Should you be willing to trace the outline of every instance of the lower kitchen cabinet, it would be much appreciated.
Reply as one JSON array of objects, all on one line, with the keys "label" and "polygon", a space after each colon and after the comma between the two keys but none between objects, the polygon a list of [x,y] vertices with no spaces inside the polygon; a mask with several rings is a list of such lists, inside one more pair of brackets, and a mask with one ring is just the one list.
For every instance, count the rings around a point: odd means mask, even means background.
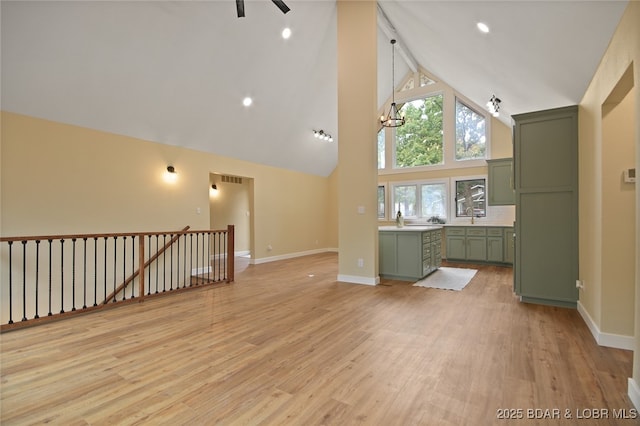
[{"label": "lower kitchen cabinet", "polygon": [[506,230],[510,230],[512,236],[513,228],[507,227],[496,227],[474,226],[463,227],[453,226],[445,226],[446,244],[446,258],[453,261],[457,260],[464,261],[497,263],[500,264],[513,264],[513,244],[510,251],[505,245]]}]

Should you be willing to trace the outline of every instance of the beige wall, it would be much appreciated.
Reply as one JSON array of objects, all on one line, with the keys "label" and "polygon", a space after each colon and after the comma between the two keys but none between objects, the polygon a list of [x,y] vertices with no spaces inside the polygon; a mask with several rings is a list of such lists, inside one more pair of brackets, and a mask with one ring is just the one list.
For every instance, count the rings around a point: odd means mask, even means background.
[{"label": "beige wall", "polygon": [[[258,259],[327,248],[331,244],[327,208],[329,201],[329,182],[327,178],[265,166],[190,150],[48,121],[2,111],[1,166],[1,236],[178,230],[189,224],[194,229],[208,229],[210,225],[209,206],[210,172],[253,178],[253,197],[251,208],[255,229],[253,254]],[[173,184],[166,183],[162,177],[169,163],[178,171],[178,180]]]},{"label": "beige wall", "polygon": [[[629,230],[635,237],[635,249],[633,257],[635,276],[633,289],[624,288],[623,295],[618,294],[620,287],[611,280],[608,271],[614,266],[606,251],[611,250],[619,251],[614,242],[609,240],[609,232],[619,232],[609,222],[628,209],[628,201],[623,199],[622,191],[615,181],[620,178],[621,171],[617,168],[632,161],[613,163],[618,160],[604,153],[616,143],[612,127],[619,124],[602,120],[608,109],[605,105],[631,65],[634,89],[628,99],[614,100],[623,102],[611,120],[625,120],[624,127],[630,134],[635,151],[635,166],[638,170],[638,147],[640,143],[640,121],[637,116],[640,105],[640,92],[637,88],[640,81],[640,2],[632,1],[628,6],[605,54],[580,104],[579,121],[580,235],[580,278],[585,281],[585,289],[580,292],[580,304],[602,332],[623,335],[630,332],[629,321],[634,321],[634,334],[640,330],[640,295],[638,279],[638,214],[635,218],[635,226]],[[620,299],[635,299],[634,318],[619,318],[618,312],[628,312],[628,305]],[[634,382],[640,384],[640,356],[634,355]],[[617,188],[620,197],[609,197],[610,184]],[[635,210],[638,211],[638,194],[635,190]],[[640,350],[640,343],[636,338],[635,349]],[[626,102],[634,105],[624,107]],[[627,115],[632,120],[629,125]],[[613,175],[610,183],[609,174]]]}]

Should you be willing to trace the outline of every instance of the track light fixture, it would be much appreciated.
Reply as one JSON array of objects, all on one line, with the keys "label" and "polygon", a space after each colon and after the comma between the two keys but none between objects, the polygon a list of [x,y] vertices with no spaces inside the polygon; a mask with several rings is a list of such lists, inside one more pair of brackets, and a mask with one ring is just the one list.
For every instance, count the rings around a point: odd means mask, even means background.
[{"label": "track light fixture", "polygon": [[401,126],[405,124],[405,118],[399,114],[395,100],[395,46],[396,40],[391,38],[390,42],[392,46],[392,101],[389,112],[387,116],[382,115],[380,119],[381,123],[383,127],[397,127]]},{"label": "track light fixture", "polygon": [[327,133],[326,133],[322,130],[313,130],[314,136],[315,137],[319,139],[324,140],[329,142],[333,142],[333,139],[331,135]]},{"label": "track light fixture", "polygon": [[499,112],[501,100],[495,96],[495,93],[486,104],[489,111],[494,117],[498,117],[499,116]]}]

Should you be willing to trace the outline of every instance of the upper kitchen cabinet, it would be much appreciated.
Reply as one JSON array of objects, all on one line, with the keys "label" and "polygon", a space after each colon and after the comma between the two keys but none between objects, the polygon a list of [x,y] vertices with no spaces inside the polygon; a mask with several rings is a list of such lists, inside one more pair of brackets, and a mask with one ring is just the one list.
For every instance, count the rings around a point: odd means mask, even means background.
[{"label": "upper kitchen cabinet", "polygon": [[494,206],[507,205],[515,205],[515,192],[513,182],[513,162],[511,158],[505,158],[499,159],[487,160],[488,168],[488,205]]},{"label": "upper kitchen cabinet", "polygon": [[577,307],[578,291],[575,286],[578,272],[578,110],[576,106],[561,108],[512,116],[515,122],[514,135],[514,160],[516,205],[514,287],[522,301],[568,307]]}]

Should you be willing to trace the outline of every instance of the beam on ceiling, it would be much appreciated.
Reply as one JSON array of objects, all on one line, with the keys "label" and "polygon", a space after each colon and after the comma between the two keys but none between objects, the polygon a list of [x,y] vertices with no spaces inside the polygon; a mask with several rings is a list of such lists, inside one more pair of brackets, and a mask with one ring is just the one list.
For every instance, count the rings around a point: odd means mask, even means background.
[{"label": "beam on ceiling", "polygon": [[377,6],[377,24],[383,32],[389,39],[396,39],[396,48],[414,74],[418,69],[418,65],[412,54],[397,32],[380,5],[379,3]]}]

